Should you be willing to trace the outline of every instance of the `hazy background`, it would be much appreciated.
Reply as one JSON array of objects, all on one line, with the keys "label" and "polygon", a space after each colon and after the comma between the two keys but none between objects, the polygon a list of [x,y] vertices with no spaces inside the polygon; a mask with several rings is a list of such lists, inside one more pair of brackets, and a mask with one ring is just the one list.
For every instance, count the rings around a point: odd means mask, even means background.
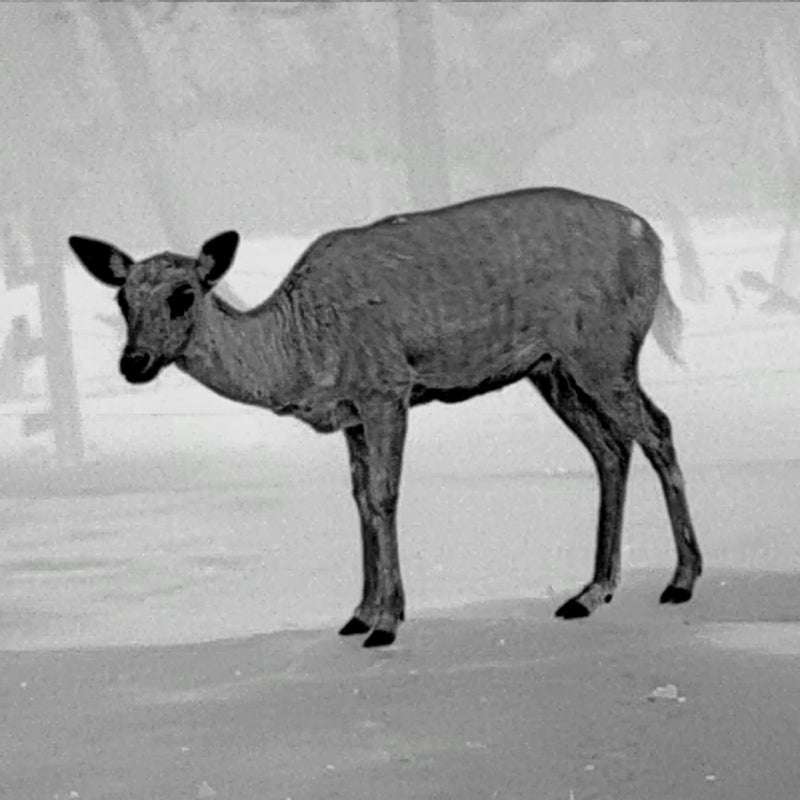
[{"label": "hazy background", "polygon": [[[642,356],[643,383],[672,418],[700,535],[711,563],[795,570],[800,442],[798,178],[800,174],[800,9],[794,3],[441,3],[4,3],[0,5],[0,442],[0,644],[26,646],[206,638],[346,618],[360,589],[357,523],[341,436],[318,437],[300,424],[221,400],[173,369],[147,387],[129,387],[116,371],[124,333],[112,294],[77,266],[65,243],[71,233],[106,239],[137,257],[167,249],[191,253],[216,232],[235,227],[244,241],[223,292],[244,308],[263,300],[314,236],[383,215],[531,185],[562,185],[621,201],[651,219],[665,240],[669,284],[685,315],[684,368],[673,366],[649,342]],[[457,407],[427,406],[413,413],[401,509],[401,549],[411,613],[436,605],[573,588],[590,575],[596,508],[590,458],[527,386],[520,386]],[[626,520],[626,565],[671,565],[672,545],[656,480],[636,457]]]}]

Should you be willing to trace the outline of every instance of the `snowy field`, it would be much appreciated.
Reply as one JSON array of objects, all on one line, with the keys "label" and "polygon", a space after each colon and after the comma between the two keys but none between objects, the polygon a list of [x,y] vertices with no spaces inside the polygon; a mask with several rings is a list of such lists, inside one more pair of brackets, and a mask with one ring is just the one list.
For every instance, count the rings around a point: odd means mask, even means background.
[{"label": "snowy field", "polygon": [[[298,423],[221,400],[173,369],[148,386],[130,390],[116,373],[120,338],[94,315],[117,313],[110,293],[73,267],[69,281],[88,463],[78,470],[60,471],[42,465],[45,437],[24,439],[14,412],[37,404],[8,405],[2,419],[7,465],[2,481],[3,548],[0,557],[0,647],[24,648],[190,642],[308,626],[332,627],[346,619],[360,592],[360,544],[342,436],[320,436]],[[576,588],[591,575],[597,498],[594,473],[587,454],[527,385],[521,385],[457,406],[426,406],[412,413],[400,511],[400,545],[411,620],[430,610],[485,599],[556,596]],[[778,231],[742,232],[730,223],[701,232],[700,255],[712,285],[712,301],[700,307],[682,303],[687,322],[683,350],[685,366],[672,365],[648,340],[642,358],[642,384],[672,419],[700,540],[709,566],[796,570],[800,556],[792,535],[800,499],[800,427],[795,420],[800,401],[800,317],[758,312],[763,297],[737,284],[741,269],[766,268],[774,259]],[[626,507],[624,567],[659,567],[666,581],[675,556],[656,477],[637,452]],[[232,287],[251,304],[268,294],[306,243],[299,240],[245,243],[232,276]],[[738,286],[740,309],[730,304],[728,286]],[[668,276],[673,283],[675,266],[668,248]]]}]

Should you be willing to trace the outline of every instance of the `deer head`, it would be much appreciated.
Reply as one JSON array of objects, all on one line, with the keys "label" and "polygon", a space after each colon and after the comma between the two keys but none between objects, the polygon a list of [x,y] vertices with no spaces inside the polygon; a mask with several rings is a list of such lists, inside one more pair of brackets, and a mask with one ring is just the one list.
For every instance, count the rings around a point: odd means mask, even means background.
[{"label": "deer head", "polygon": [[104,242],[77,236],[70,237],[69,244],[74,253],[89,272],[104,284],[118,288],[117,300],[127,327],[127,340],[120,362],[120,372],[130,383],[145,383],[155,378],[161,369],[181,356],[190,340],[201,311],[203,298],[230,268],[240,238],[235,231],[226,231],[205,242],[196,258],[167,252],[136,261],[114,246]]}]

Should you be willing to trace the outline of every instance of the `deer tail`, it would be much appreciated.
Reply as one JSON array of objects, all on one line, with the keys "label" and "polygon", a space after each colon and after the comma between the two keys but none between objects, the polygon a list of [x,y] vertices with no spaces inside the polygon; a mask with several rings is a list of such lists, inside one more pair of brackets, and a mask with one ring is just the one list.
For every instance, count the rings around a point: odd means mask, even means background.
[{"label": "deer tail", "polygon": [[656,302],[654,317],[651,329],[656,342],[666,355],[678,364],[683,364],[684,362],[680,354],[680,345],[682,336],[683,320],[680,310],[674,301],[665,282],[662,277]]}]

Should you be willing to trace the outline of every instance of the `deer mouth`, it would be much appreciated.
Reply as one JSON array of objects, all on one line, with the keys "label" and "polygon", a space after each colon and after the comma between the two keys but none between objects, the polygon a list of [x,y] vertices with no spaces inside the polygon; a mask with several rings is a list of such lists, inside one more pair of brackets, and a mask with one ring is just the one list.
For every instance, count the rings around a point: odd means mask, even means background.
[{"label": "deer mouth", "polygon": [[163,359],[156,357],[145,351],[136,351],[126,349],[120,361],[120,371],[129,383],[138,384],[149,382],[157,376],[164,364]]}]

